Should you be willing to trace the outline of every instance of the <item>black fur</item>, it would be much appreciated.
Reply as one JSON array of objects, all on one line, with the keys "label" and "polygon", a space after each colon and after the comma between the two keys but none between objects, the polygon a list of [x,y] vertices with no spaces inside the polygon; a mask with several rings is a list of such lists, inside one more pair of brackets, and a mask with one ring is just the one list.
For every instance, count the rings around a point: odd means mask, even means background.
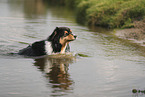
[{"label": "black fur", "polygon": [[36,42],[31,45],[30,45],[27,47],[23,49],[18,52],[19,55],[32,56],[39,56],[46,55],[45,46],[45,40],[40,41]]}]

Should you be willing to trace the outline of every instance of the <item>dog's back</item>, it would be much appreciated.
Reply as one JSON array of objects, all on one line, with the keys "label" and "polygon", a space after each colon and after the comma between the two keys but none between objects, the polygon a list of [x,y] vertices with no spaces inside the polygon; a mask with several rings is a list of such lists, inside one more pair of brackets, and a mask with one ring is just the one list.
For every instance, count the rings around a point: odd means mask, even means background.
[{"label": "dog's back", "polygon": [[23,49],[18,52],[19,55],[30,56],[39,56],[46,55],[45,49],[44,45],[45,47],[45,41],[43,40],[44,41],[39,41],[34,43],[31,45],[30,45],[27,47]]},{"label": "dog's back", "polygon": [[30,56],[35,56],[35,53],[33,51],[32,46],[29,46],[23,49],[18,52],[19,55]]}]

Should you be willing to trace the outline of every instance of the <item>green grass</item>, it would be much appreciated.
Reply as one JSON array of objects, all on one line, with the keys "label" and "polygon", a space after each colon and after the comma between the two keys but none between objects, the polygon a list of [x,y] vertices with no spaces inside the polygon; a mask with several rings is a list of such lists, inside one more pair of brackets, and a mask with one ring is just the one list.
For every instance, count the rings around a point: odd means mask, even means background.
[{"label": "green grass", "polygon": [[95,26],[99,26],[111,28],[127,28],[134,27],[133,21],[140,20],[144,19],[145,15],[145,0],[60,0],[61,2],[64,1],[64,4],[69,7],[74,9],[76,13],[77,19],[78,22],[84,24],[92,25]]}]

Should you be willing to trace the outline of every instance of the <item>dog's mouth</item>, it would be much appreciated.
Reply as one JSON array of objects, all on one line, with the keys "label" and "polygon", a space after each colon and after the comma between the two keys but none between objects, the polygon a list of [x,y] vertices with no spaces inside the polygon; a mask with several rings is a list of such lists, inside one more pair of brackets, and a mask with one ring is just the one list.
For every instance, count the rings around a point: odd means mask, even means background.
[{"label": "dog's mouth", "polygon": [[72,40],[67,40],[67,42],[70,42],[76,40],[74,39]]}]

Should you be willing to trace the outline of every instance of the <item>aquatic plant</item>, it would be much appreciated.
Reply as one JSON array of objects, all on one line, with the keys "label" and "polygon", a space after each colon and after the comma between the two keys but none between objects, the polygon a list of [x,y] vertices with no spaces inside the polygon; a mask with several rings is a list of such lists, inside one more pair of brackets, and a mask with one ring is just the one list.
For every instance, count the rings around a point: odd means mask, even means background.
[{"label": "aquatic plant", "polygon": [[145,95],[145,90],[140,90],[134,89],[133,88],[132,93],[144,93]]}]

